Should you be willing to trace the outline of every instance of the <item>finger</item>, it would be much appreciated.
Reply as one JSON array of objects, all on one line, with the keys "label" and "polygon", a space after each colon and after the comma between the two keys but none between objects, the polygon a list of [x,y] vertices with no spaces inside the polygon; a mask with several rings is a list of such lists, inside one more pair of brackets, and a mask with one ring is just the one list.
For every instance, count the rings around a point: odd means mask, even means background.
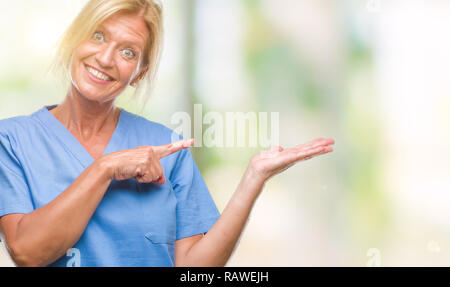
[{"label": "finger", "polygon": [[140,176],[136,176],[135,179],[140,183],[148,183],[148,182],[145,177],[144,175],[138,175]]},{"label": "finger", "polygon": [[183,140],[173,143],[165,145],[153,147],[158,159],[160,159],[176,152],[180,151],[180,150],[192,147],[194,143],[194,142],[193,138],[189,140]]},{"label": "finger", "polygon": [[303,151],[298,153],[291,152],[293,151],[288,152],[284,152],[281,154],[283,155],[278,158],[276,158],[277,162],[275,165],[279,167],[281,167],[281,171],[283,171],[291,167],[297,163],[297,162],[307,160],[320,155],[323,154],[333,151],[333,147],[316,147],[318,148],[311,149],[307,151]]},{"label": "finger", "polygon": [[294,148],[297,149],[305,149],[313,148],[321,146],[325,146],[332,145],[335,143],[334,139],[328,139],[321,138],[314,140],[305,144],[299,145]]},{"label": "finger", "polygon": [[158,161],[157,160],[155,164],[156,172],[155,174],[159,180],[160,179],[164,176],[164,170],[160,162]]},{"label": "finger", "polygon": [[164,185],[164,184],[166,180],[164,175],[162,176],[152,183],[154,183],[160,185]]},{"label": "finger", "polygon": [[150,167],[150,173],[152,176],[151,182],[154,182],[161,181],[161,180],[164,175],[164,170],[159,160],[154,160],[152,165]]},{"label": "finger", "polygon": [[328,147],[319,147],[311,149],[307,151],[303,151],[297,154],[297,156],[300,158],[297,160],[307,160],[320,155],[332,152],[334,148],[326,146]]},{"label": "finger", "polygon": [[[312,145],[300,146],[295,147],[287,149],[284,150],[285,153],[290,153],[295,155],[296,156],[300,154],[302,154],[309,155],[307,154],[312,153],[323,150],[321,149],[327,147],[325,146],[320,145],[320,143],[316,143]],[[322,143],[325,143],[323,140]]]},{"label": "finger", "polygon": [[328,139],[320,138],[322,139],[318,139],[307,144],[306,147],[310,147],[312,148],[316,147],[323,146],[333,145],[335,143],[333,139]]},{"label": "finger", "polygon": [[324,151],[324,147],[319,146],[319,147],[312,148],[305,150],[303,150],[297,153],[297,157],[300,159],[301,159],[318,154]]},{"label": "finger", "polygon": [[136,178],[142,183],[153,183],[157,181],[160,181],[163,176],[162,174],[158,173],[157,169],[155,167],[151,167],[147,173],[139,178]]}]

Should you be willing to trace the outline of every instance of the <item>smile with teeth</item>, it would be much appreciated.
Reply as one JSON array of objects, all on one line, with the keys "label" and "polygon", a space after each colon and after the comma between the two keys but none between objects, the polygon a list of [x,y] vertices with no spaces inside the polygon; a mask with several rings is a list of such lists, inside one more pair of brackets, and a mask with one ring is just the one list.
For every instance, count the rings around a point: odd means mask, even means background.
[{"label": "smile with teeth", "polygon": [[86,66],[86,67],[90,74],[97,78],[98,79],[106,81],[113,81],[113,79],[102,73],[88,66]]}]

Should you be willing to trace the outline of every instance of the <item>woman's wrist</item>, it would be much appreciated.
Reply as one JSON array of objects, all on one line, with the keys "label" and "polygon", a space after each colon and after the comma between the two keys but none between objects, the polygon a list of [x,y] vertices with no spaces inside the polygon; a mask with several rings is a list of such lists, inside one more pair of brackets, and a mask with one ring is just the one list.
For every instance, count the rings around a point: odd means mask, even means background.
[{"label": "woman's wrist", "polygon": [[257,169],[250,163],[245,172],[243,178],[246,182],[252,185],[259,186],[263,186],[267,180],[266,176],[261,172]]},{"label": "woman's wrist", "polygon": [[255,170],[250,166],[249,166],[245,172],[238,187],[236,196],[249,201],[254,202],[262,191],[265,183],[264,177]]},{"label": "woman's wrist", "polygon": [[105,155],[96,160],[93,165],[94,165],[94,170],[95,170],[100,173],[102,177],[106,180],[112,180],[113,178],[113,174],[112,170],[113,170],[111,165],[108,159],[108,157],[109,156]]}]

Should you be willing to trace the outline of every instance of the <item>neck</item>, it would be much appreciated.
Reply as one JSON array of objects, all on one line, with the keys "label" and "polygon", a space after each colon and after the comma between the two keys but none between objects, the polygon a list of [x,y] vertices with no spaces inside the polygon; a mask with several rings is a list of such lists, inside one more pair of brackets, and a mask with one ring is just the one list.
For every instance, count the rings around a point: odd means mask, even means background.
[{"label": "neck", "polygon": [[68,130],[77,135],[82,139],[88,141],[97,135],[114,130],[118,122],[120,113],[120,109],[114,106],[114,101],[106,102],[103,103],[89,100],[71,91],[69,91],[63,103],[51,111],[52,113]]}]

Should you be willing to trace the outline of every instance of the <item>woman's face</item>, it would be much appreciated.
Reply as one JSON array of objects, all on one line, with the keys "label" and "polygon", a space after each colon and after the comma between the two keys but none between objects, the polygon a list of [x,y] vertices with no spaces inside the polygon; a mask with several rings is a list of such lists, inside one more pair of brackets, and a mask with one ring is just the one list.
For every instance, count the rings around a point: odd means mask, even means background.
[{"label": "woman's face", "polygon": [[144,20],[135,14],[116,14],[105,21],[98,27],[90,39],[80,45],[74,52],[71,70],[72,84],[81,96],[93,101],[101,103],[108,102],[115,99],[132,81],[143,74],[138,74],[141,60],[143,56],[145,44],[149,36],[149,32]]}]

